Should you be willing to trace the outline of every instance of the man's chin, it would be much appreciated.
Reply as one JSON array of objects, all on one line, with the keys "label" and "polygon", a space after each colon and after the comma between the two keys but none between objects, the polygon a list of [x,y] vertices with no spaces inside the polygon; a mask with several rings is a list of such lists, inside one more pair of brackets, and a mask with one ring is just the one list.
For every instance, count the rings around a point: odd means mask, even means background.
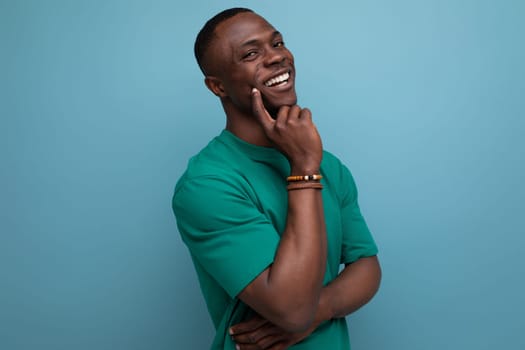
[{"label": "man's chin", "polygon": [[286,95],[288,95],[289,96],[284,96],[280,98],[269,98],[265,99],[264,103],[265,107],[271,115],[275,117],[280,108],[284,106],[292,106],[297,104],[297,97],[295,93],[291,93]]}]

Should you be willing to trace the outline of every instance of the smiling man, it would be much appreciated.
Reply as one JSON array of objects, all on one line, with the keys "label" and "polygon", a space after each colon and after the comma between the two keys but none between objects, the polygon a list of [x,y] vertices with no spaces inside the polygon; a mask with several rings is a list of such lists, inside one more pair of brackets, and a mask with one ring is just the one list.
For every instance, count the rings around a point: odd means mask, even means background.
[{"label": "smiling man", "polygon": [[294,58],[284,43],[282,34],[263,18],[248,9],[236,8],[221,12],[207,22],[198,34],[195,45],[195,54],[209,90],[219,98],[226,115],[226,128],[189,162],[187,170],[177,183],[172,203],[180,233],[191,254],[207,306],[217,332],[211,349],[350,349],[345,317],[369,301],[378,289],[381,275],[376,246],[359,209],[355,184],[349,170],[333,155],[323,150],[320,136],[313,122],[310,110],[297,105]]}]

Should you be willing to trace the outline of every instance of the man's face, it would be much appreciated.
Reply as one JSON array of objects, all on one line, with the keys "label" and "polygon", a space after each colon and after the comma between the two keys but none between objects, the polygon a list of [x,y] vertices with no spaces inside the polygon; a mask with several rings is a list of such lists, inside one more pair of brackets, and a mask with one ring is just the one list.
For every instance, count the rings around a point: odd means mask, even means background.
[{"label": "man's face", "polygon": [[215,31],[217,38],[211,46],[209,51],[214,73],[223,83],[225,98],[229,98],[236,107],[244,112],[251,112],[251,91],[255,86],[261,93],[266,107],[270,113],[275,113],[282,105],[295,105],[297,100],[294,83],[295,75],[293,56],[289,50],[284,46],[282,35],[265,20],[261,17],[253,13],[240,13],[220,24]]}]

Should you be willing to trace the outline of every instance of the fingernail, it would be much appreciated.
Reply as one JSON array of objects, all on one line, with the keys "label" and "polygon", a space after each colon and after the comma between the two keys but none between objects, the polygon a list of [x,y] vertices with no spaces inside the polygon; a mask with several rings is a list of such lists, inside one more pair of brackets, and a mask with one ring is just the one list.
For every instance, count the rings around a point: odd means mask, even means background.
[{"label": "fingernail", "polygon": [[237,349],[235,350],[240,350],[240,347],[237,343],[235,347]]},{"label": "fingernail", "polygon": [[256,93],[258,90],[255,88],[253,88],[252,91],[252,93]]},{"label": "fingernail", "polygon": [[232,328],[229,328],[229,334],[231,335],[235,334],[234,333]]}]

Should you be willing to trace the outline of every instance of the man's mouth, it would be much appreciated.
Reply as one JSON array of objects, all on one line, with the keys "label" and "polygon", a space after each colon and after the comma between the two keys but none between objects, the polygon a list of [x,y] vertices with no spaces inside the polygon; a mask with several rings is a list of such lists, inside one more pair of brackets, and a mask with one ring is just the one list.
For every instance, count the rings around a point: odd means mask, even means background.
[{"label": "man's mouth", "polygon": [[287,84],[290,77],[290,73],[288,72],[282,74],[272,78],[265,82],[264,84],[266,87],[270,87],[286,85]]}]

